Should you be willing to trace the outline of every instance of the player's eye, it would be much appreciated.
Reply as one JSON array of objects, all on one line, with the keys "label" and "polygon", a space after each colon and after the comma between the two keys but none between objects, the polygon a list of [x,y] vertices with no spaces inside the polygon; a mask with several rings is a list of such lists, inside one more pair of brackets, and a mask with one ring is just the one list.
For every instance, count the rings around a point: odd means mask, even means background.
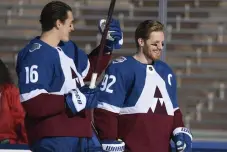
[{"label": "player's eye", "polygon": [[[157,47],[160,46],[160,43],[155,43],[153,44],[150,45]],[[164,42],[163,43],[162,41],[161,46],[164,46]]]},{"label": "player's eye", "polygon": [[152,46],[156,46],[157,48],[158,44],[154,43],[156,44],[151,44]]},{"label": "player's eye", "polygon": [[71,23],[72,25],[73,23],[73,25],[77,23],[77,20],[74,19]]},{"label": "player's eye", "polygon": [[74,24],[72,22],[70,25],[70,28],[73,28],[74,26]]}]

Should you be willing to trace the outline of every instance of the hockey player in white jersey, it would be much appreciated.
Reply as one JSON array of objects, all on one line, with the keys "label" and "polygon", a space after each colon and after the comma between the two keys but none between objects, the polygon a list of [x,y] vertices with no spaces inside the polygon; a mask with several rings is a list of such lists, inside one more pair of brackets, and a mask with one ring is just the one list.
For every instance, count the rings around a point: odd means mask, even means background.
[{"label": "hockey player in white jersey", "polygon": [[[176,79],[175,75],[169,66],[165,63],[159,60],[163,48],[164,36],[164,26],[158,21],[147,20],[139,24],[135,32],[135,39],[137,51],[133,56],[128,56],[117,58],[108,66],[103,79],[100,85],[101,92],[98,98],[98,108],[95,109],[94,116],[95,123],[101,141],[111,143],[120,144],[125,143],[126,147],[124,148],[129,152],[166,152],[170,151],[170,140],[172,139],[175,143],[178,152],[190,152],[191,150],[192,136],[188,128],[185,128],[182,118],[182,114],[177,103]],[[121,139],[123,141],[117,141],[117,139]]]},{"label": "hockey player in white jersey", "polygon": [[[90,108],[96,107],[96,102],[95,98],[97,89],[90,89],[84,85],[84,78],[88,78],[89,71],[93,66],[96,61],[99,50],[98,47],[88,55],[76,46],[70,39],[70,34],[74,29],[74,20],[72,10],[70,6],[60,1],[54,1],[46,4],[41,13],[40,20],[42,28],[42,35],[33,39],[19,52],[17,62],[17,71],[21,100],[23,106],[26,112],[25,123],[29,144],[33,152],[82,152],[86,150],[95,151],[90,149],[95,147],[95,140],[86,140],[89,139],[95,139],[92,135]],[[101,72],[108,63],[113,49],[119,49],[122,44],[122,33],[118,21],[112,20],[110,24],[110,28],[111,32],[107,41],[102,60],[102,67],[97,71]]]}]

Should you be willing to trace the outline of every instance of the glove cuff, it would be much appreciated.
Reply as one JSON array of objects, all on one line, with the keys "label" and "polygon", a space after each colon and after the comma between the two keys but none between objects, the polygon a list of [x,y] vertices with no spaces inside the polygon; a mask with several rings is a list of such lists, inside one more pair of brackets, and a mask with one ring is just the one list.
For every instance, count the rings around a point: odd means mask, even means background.
[{"label": "glove cuff", "polygon": [[67,105],[71,110],[73,114],[77,114],[75,113],[79,112],[85,108],[87,101],[85,95],[81,93],[78,89],[74,89],[72,90],[66,95],[65,100],[66,100],[65,102]]},{"label": "glove cuff", "polygon": [[115,141],[112,143],[103,143],[102,146],[103,150],[107,152],[124,152],[125,148],[125,143],[122,141]]},{"label": "glove cuff", "polygon": [[111,41],[107,40],[105,41],[107,41],[105,45],[105,50],[104,48],[105,52],[112,52],[114,48],[114,45]]},{"label": "glove cuff", "polygon": [[191,138],[191,141],[193,139],[192,135],[189,129],[185,127],[180,127],[176,128],[173,132],[173,136],[175,136],[180,133],[183,133],[187,135]]}]

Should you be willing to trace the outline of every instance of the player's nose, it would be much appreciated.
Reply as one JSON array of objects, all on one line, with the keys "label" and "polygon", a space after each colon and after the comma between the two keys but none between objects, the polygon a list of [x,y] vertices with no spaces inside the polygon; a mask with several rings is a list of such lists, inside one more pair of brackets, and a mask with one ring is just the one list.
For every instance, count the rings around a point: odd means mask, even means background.
[{"label": "player's nose", "polygon": [[159,43],[158,48],[160,51],[163,49],[163,44],[161,43]]},{"label": "player's nose", "polygon": [[75,30],[73,23],[70,27],[70,30],[73,31]]}]

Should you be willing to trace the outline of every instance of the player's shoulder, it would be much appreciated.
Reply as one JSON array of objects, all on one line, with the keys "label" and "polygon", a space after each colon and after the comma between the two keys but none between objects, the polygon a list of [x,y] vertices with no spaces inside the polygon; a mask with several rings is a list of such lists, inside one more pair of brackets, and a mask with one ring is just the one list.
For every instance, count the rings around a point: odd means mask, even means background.
[{"label": "player's shoulder", "polygon": [[109,65],[107,69],[107,71],[114,71],[116,74],[116,72],[119,73],[130,73],[130,69],[133,69],[130,67],[134,66],[132,64],[131,57],[129,56],[122,56],[118,57],[112,60]]},{"label": "player's shoulder", "polygon": [[78,51],[80,53],[86,53],[80,49],[77,45],[76,43],[71,40],[70,40],[66,42],[61,42],[62,45],[66,51],[73,50]]},{"label": "player's shoulder", "polygon": [[36,38],[34,38],[23,48],[19,51],[17,60],[19,60],[16,62],[27,64],[38,64],[45,63],[49,62],[56,61],[56,58],[58,58],[58,55],[56,49],[48,45],[40,40]]},{"label": "player's shoulder", "polygon": [[172,71],[172,68],[165,62],[160,60],[156,60],[158,61],[155,61],[155,65],[156,67],[161,69],[164,70],[168,71]]},{"label": "player's shoulder", "polygon": [[111,64],[118,64],[116,65],[120,64],[124,64],[127,63],[127,57],[125,56],[121,56],[119,57],[118,57],[112,60]]},{"label": "player's shoulder", "polygon": [[71,47],[72,45],[73,47],[73,48],[75,51],[76,55],[83,59],[87,58],[87,56],[86,52],[81,49],[77,46],[77,44],[72,41],[69,41]]},{"label": "player's shoulder", "polygon": [[27,54],[25,55],[31,57],[33,56],[40,60],[41,59],[48,57],[49,58],[51,57],[50,54],[53,54],[54,50],[54,48],[50,46],[48,46],[48,45],[37,38],[32,39],[24,48],[22,48],[19,52],[19,54],[24,55],[22,54]]},{"label": "player's shoulder", "polygon": [[115,69],[119,71],[125,69],[127,67],[128,63],[128,57],[126,56],[120,56],[116,58],[111,61],[108,67],[108,69],[112,69],[115,70]]},{"label": "player's shoulder", "polygon": [[70,40],[70,41],[65,42],[61,42],[62,44],[61,46],[66,55],[68,55],[70,57],[79,56],[77,57],[82,58],[87,57],[87,54],[81,49],[77,46],[77,44]]},{"label": "player's shoulder", "polygon": [[59,44],[60,47],[64,50],[68,50],[77,48],[77,45],[72,41],[70,40],[66,42],[61,41]]},{"label": "player's shoulder", "polygon": [[131,58],[133,57],[129,56],[122,56],[118,57],[112,60],[112,62],[110,64],[111,66],[120,68],[121,67],[127,67],[132,64],[132,59]]}]

